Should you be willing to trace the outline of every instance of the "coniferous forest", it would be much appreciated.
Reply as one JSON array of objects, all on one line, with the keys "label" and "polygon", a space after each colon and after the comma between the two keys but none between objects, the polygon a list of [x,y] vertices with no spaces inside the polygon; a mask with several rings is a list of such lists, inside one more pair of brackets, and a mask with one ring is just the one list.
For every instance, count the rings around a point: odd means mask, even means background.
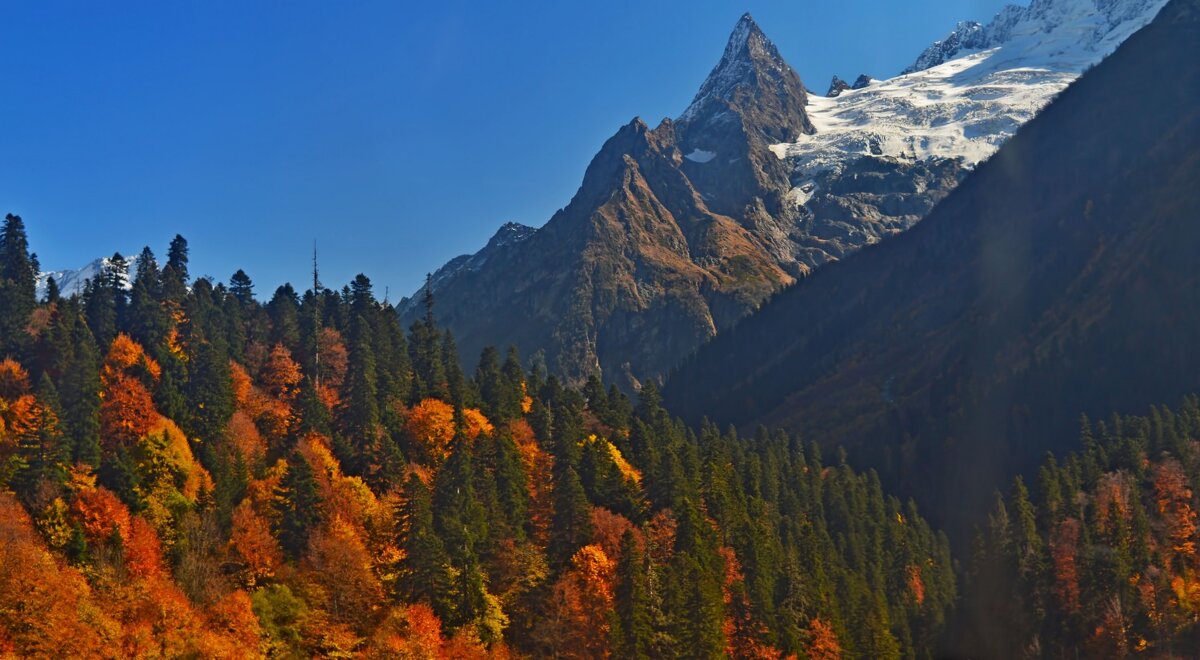
[{"label": "coniferous forest", "polygon": [[885,495],[874,473],[860,473],[796,437],[764,431],[747,438],[707,425],[688,429],[664,410],[652,385],[634,400],[594,379],[576,391],[501,348],[485,348],[472,371],[461,367],[453,337],[433,322],[433,298],[424,300],[427,316],[405,329],[362,274],[339,291],[315,284],[303,293],[285,284],[261,302],[250,277],[240,270],[224,283],[189,276],[187,241],[176,236],[161,263],[147,247],[131,273],[120,254],[77,295],[64,296],[51,284],[42,301],[35,296],[36,263],[21,218],[9,215],[0,240],[0,534],[0,652],[21,656],[92,657],[743,657],[928,657],[936,651],[958,596],[947,539],[924,522],[915,506]]},{"label": "coniferous forest", "polygon": [[[557,171],[583,153],[566,144],[627,106],[613,89],[654,90],[660,104],[680,90],[660,83],[665,67],[693,60],[729,7],[591,4],[351,3],[354,7],[155,3],[138,9],[10,3],[1,72],[21,101],[0,106],[0,194],[11,211],[0,226],[0,658],[835,659],[1200,658],[1200,224],[1200,0],[1038,0],[1004,7],[987,23],[965,20],[900,70],[897,51],[962,3],[930,3],[919,13],[878,0],[850,10],[783,3],[766,18],[810,31],[778,48],[745,12],[686,110],[653,126],[635,116],[601,144],[571,199],[536,227],[508,221],[478,251],[446,260],[411,296],[392,302],[387,285],[404,284],[496,217],[526,218],[564,190]],[[860,43],[843,34],[872,34],[870,69],[819,96],[783,56],[818,70]],[[93,242],[145,240],[162,216],[176,223],[161,244],[56,271],[91,252]],[[310,229],[323,242],[336,231],[331,263],[293,264],[289,256]],[[201,240],[260,251],[201,255]]]}]

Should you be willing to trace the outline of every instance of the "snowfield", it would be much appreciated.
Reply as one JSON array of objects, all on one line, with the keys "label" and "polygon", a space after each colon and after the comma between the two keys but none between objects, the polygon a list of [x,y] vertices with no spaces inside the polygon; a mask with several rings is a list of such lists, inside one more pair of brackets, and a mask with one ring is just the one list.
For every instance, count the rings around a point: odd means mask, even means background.
[{"label": "snowfield", "polygon": [[817,134],[802,136],[797,142],[772,145],[772,152],[793,162],[798,176],[809,177],[867,155],[914,161],[932,158],[960,158],[970,167],[989,157],[1010,136],[1088,68],[1098,62],[1155,16],[1167,0],[1035,0],[1029,7],[1006,7],[986,26],[963,22],[950,36],[928,48],[904,74],[829,98],[810,95],[807,110]]}]

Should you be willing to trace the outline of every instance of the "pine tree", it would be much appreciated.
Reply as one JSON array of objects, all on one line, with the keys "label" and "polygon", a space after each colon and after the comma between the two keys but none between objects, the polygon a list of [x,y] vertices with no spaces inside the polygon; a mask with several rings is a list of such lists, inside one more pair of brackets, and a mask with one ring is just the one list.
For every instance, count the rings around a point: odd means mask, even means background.
[{"label": "pine tree", "polygon": [[405,602],[427,602],[442,619],[453,616],[454,604],[451,594],[451,575],[448,556],[442,541],[435,532],[432,499],[430,491],[417,475],[411,474],[406,482],[398,514],[400,530],[399,544],[404,553],[396,585],[399,598]]},{"label": "pine tree", "polygon": [[59,390],[63,408],[63,425],[72,446],[71,457],[74,462],[95,466],[100,466],[100,425],[99,421],[100,399],[100,359],[92,333],[77,311],[75,312],[67,312],[72,350],[61,372]]},{"label": "pine tree", "polygon": [[21,467],[13,478],[13,488],[27,502],[32,501],[38,486],[44,481],[59,484],[66,480],[66,467],[70,460],[70,448],[65,441],[60,424],[60,405],[57,392],[48,375],[43,372],[36,390],[36,431],[21,439],[18,448]]},{"label": "pine tree", "polygon": [[277,288],[266,308],[271,327],[270,341],[272,344],[281,343],[295,354],[300,346],[300,306],[298,294],[291,284],[285,284]]},{"label": "pine tree", "polygon": [[130,292],[129,333],[136,340],[157,356],[160,356],[162,345],[170,329],[171,321],[162,303],[163,298],[162,279],[153,252],[147,247],[142,250],[137,261],[137,267]]},{"label": "pine tree", "polygon": [[449,400],[449,391],[442,351],[442,338],[437,328],[433,313],[434,303],[431,277],[427,277],[423,300],[425,312],[424,317],[414,322],[410,329],[409,346],[416,384],[414,396],[418,399],[432,397]]},{"label": "pine tree", "polygon": [[550,543],[548,551],[552,564],[557,567],[565,566],[577,549],[590,541],[592,530],[590,511],[590,504],[578,475],[573,467],[567,466],[555,476],[553,488],[554,509]]},{"label": "pine tree", "polygon": [[371,339],[371,328],[362,314],[355,316],[350,328],[348,368],[343,389],[342,425],[353,453],[345,463],[352,474],[366,476],[372,465],[378,465],[380,418],[378,402],[376,364]]},{"label": "pine tree", "polygon": [[447,329],[444,334],[441,352],[444,362],[443,370],[446,375],[446,387],[449,401],[459,408],[465,407],[472,403],[474,399],[467,390],[467,382],[459,361],[457,346],[451,331]]},{"label": "pine tree", "polygon": [[295,453],[288,463],[288,470],[280,484],[279,490],[275,499],[278,516],[277,534],[283,549],[292,559],[297,559],[307,550],[309,535],[321,523],[317,486],[311,466],[301,455]]},{"label": "pine tree", "polygon": [[482,410],[487,417],[494,421],[500,421],[504,405],[505,387],[504,376],[501,371],[498,350],[493,346],[486,346],[481,353],[480,359],[475,371],[475,384],[479,391]]},{"label": "pine tree", "polygon": [[29,251],[29,240],[25,233],[25,225],[20,215],[5,215],[3,229],[0,233],[0,355],[18,355],[28,338],[25,328],[29,325],[29,318],[37,301],[36,287],[37,271]]},{"label": "pine tree", "polygon": [[653,630],[651,616],[648,569],[635,535],[631,530],[626,530],[621,539],[620,557],[616,570],[616,582],[614,598],[614,620],[612,628],[612,647],[616,657],[634,659],[651,659]]},{"label": "pine tree", "polygon": [[233,394],[231,389],[229,359],[221,343],[207,342],[201,345],[191,364],[190,375],[185,394],[190,415],[189,424],[189,435],[200,440],[202,446],[211,447],[222,435],[234,410]]},{"label": "pine tree", "polygon": [[253,301],[253,282],[243,269],[239,269],[231,276],[229,288],[230,293],[243,305],[250,305]]},{"label": "pine tree", "polygon": [[57,280],[53,277],[46,277],[46,283],[45,304],[52,305],[59,301],[61,296],[59,286]]}]

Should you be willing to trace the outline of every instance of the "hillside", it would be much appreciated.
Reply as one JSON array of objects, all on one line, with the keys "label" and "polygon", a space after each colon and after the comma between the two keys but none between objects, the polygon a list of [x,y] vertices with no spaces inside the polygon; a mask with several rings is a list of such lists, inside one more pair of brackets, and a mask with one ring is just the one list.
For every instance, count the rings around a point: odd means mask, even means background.
[{"label": "hillside", "polygon": [[[947,159],[916,164],[870,159],[851,166],[835,194],[856,210],[846,219],[847,208],[830,208],[826,214],[837,227],[813,226],[811,212],[794,198],[792,163],[777,156],[771,145],[793,142],[814,131],[806,110],[810,99],[798,77],[748,14],[735,25],[721,58],[684,112],[653,127],[636,118],[610,138],[592,161],[574,198],[541,228],[522,232],[516,241],[508,224],[479,253],[454,259],[431,276],[438,320],[454,332],[465,357],[492,341],[515,344],[525,356],[541,355],[550,370],[577,386],[594,374],[630,390],[663,374],[697,346],[757,307],[766,297],[818,265],[914,223],[961,176],[961,164]],[[405,324],[421,316],[424,288],[398,305]]]},{"label": "hillside", "polygon": [[0,237],[0,657],[289,658],[723,657],[759,658],[842,653],[891,658],[932,654],[956,597],[948,540],[922,520],[915,506],[885,495],[878,480],[781,433],[745,440],[709,427],[686,427],[663,410],[652,386],[636,402],[592,379],[581,392],[521,368],[519,355],[484,349],[471,376],[462,371],[450,336],[426,318],[405,333],[394,308],[375,299],[370,279],[360,274],[342,291],[280,287],[263,303],[241,269],[225,284],[188,276],[188,243],[177,235],[162,269],[148,247],[127,279],[120,260],[106,261],[79,294],[36,301],[36,267],[22,217],[7,215]]},{"label": "hillside", "polygon": [[[577,385],[594,373],[631,391],[647,380],[657,380],[696,347],[757,308],[766,297],[799,277],[912,227],[974,167],[1072,81],[1152,17],[1164,0],[1039,0],[1026,7],[1008,7],[987,25],[966,24],[925,51],[909,71],[884,81],[862,76],[832,99],[809,93],[748,14],[736,24],[722,57],[683,114],[652,129],[635,120],[606,143],[592,163],[576,196],[541,229],[523,228],[516,242],[508,224],[477,254],[456,258],[431,275],[439,319],[457,334],[466,357],[476,354],[489,337],[519,346],[525,356],[540,355],[549,369]],[[420,316],[423,289],[399,304],[405,324]],[[625,173],[622,158],[638,171]]]},{"label": "hillside", "polygon": [[1194,221],[1200,198],[1200,33],[1194,0],[1170,3],[1160,16],[1067,90],[980,167],[915,229],[822,270],[774,299],[757,314],[707,345],[671,376],[665,395],[670,408],[693,420],[705,415],[720,423],[782,425],[828,445],[845,445],[858,460],[880,468],[888,482],[915,496],[960,534],[991,488],[1063,443],[1082,413],[1134,412],[1200,388],[1200,355],[1193,347],[1200,330],[1200,280],[1193,265],[1200,250],[1200,229]]}]

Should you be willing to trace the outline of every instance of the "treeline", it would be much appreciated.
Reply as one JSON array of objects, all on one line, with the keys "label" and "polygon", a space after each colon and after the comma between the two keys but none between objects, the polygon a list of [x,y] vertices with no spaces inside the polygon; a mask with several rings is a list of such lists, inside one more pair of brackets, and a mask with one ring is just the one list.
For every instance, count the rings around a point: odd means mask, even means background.
[{"label": "treeline", "polygon": [[147,248],[131,273],[119,254],[78,295],[63,297],[51,281],[42,300],[35,299],[36,266],[20,217],[7,216],[0,244],[0,495],[0,654],[106,657],[178,656],[569,657],[926,657],[932,655],[956,594],[948,544],[908,505],[884,495],[874,474],[861,474],[782,433],[740,438],[707,425],[691,430],[667,414],[651,386],[635,401],[593,379],[577,392],[537,369],[527,371],[515,351],[484,350],[473,374],[463,373],[452,336],[435,326],[431,297],[424,317],[406,330],[362,274],[339,291],[316,285],[302,293],[285,284],[260,304],[251,279],[239,269],[227,284],[189,278],[187,241],[176,236],[162,265]]},{"label": "treeline", "polygon": [[963,648],[985,650],[992,657],[1123,657],[1137,653],[1157,657],[1191,657],[1200,649],[1200,557],[1197,553],[1197,486],[1200,482],[1200,399],[1189,397],[1177,411],[1154,409],[1147,417],[1115,417],[1099,424],[1082,419],[1081,449],[1060,462],[1048,456],[1031,490],[1018,478],[1006,498],[999,495],[977,542],[964,593],[970,632],[963,642]]}]

